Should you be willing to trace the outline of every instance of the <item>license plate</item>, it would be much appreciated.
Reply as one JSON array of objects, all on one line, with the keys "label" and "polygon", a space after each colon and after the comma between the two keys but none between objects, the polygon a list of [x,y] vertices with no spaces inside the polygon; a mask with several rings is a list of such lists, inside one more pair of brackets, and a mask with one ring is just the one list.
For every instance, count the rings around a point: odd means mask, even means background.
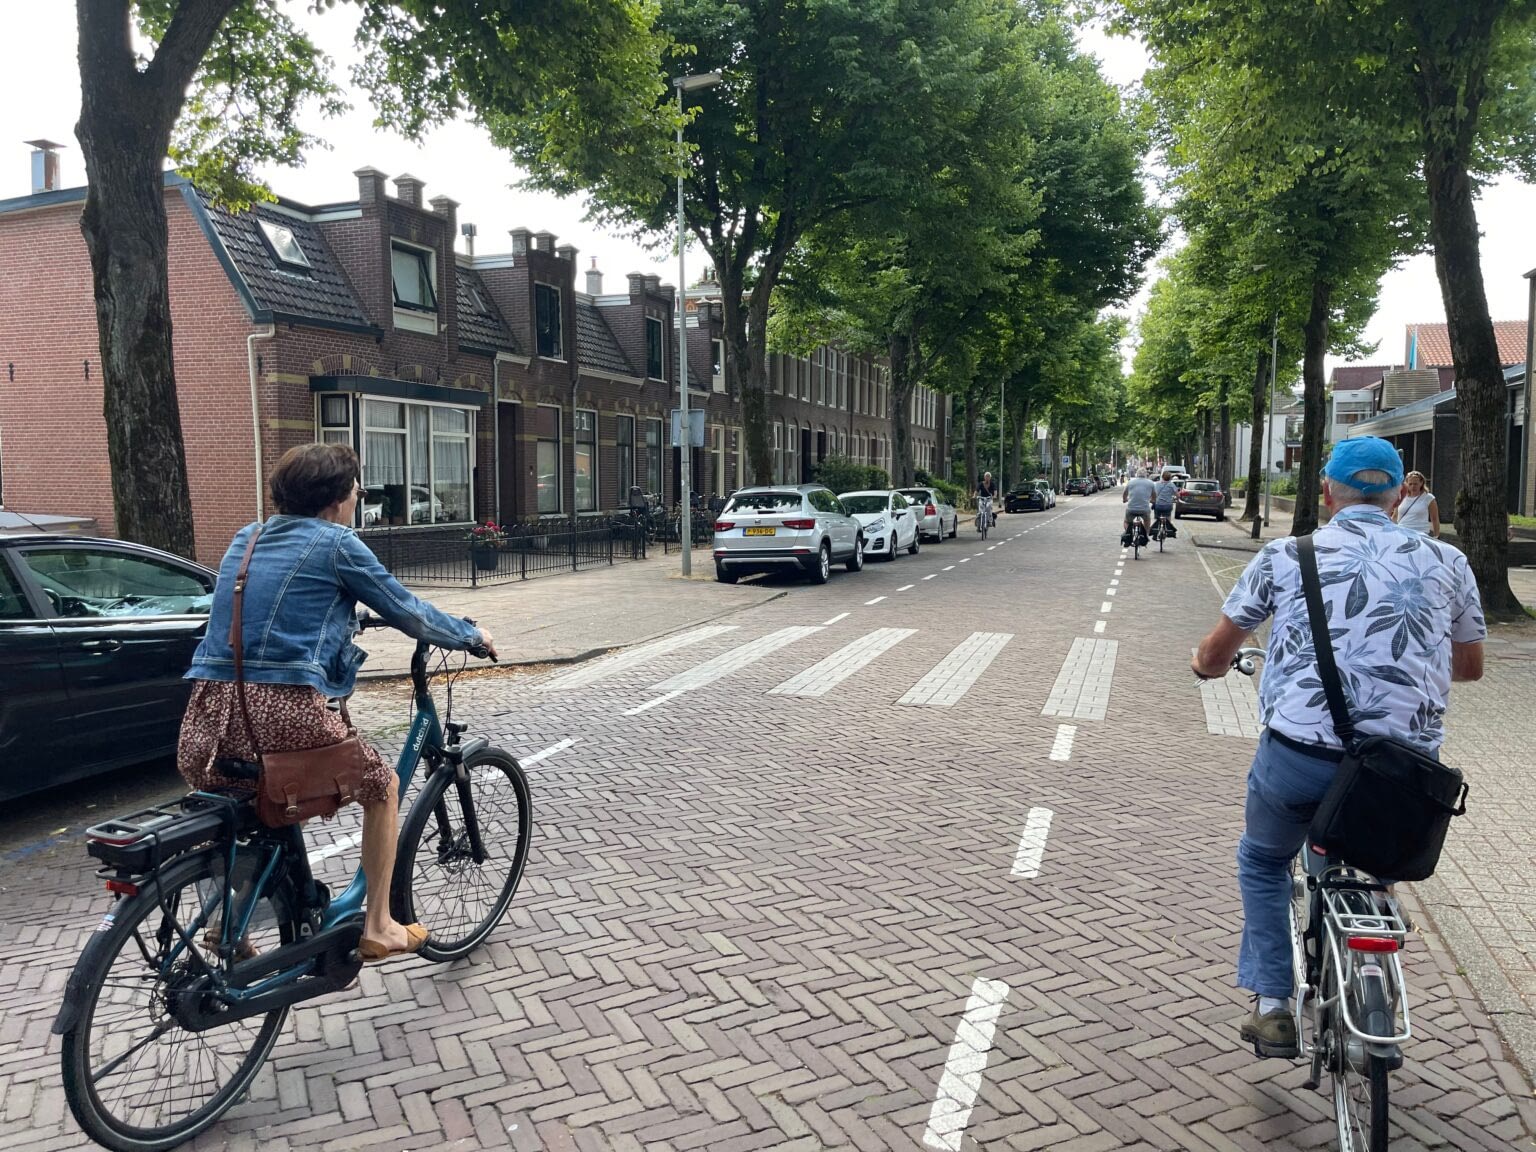
[{"label": "license plate", "polygon": [[774,536],[776,533],[776,527],[748,527],[744,529],[744,535],[749,536]]}]

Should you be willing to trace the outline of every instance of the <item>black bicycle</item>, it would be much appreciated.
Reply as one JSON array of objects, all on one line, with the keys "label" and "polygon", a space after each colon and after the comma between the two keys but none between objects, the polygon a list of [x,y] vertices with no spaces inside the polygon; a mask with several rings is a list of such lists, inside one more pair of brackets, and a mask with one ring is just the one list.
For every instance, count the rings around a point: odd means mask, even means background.
[{"label": "black bicycle", "polygon": [[1164,552],[1164,542],[1171,534],[1171,523],[1166,512],[1157,512],[1154,517],[1154,521],[1151,533],[1151,539],[1157,541],[1159,553]]},{"label": "black bicycle", "polygon": [[[169,1149],[210,1127],[241,1098],[275,1044],[292,1005],[350,987],[363,964],[358,953],[366,888],[361,870],[335,899],[313,874],[300,827],[269,829],[258,822],[247,790],[194,792],[174,804],[142,810],[87,830],[87,852],[103,865],[97,874],[116,899],[75,963],[53,1031],[61,1036],[65,1096],[78,1123],[93,1141],[121,1152]],[[402,923],[423,922],[433,931],[419,955],[437,963],[462,957],[483,942],[502,920],[515,894],[527,857],[533,822],[528,784],[516,759],[452,720],[452,683],[464,667],[443,653],[429,674],[430,646],[420,642],[410,664],[416,712],[396,767],[403,798],[422,759],[428,773],[402,824],[391,886],[391,914]],[[442,673],[448,699],[441,724],[430,689],[430,676]]]}]

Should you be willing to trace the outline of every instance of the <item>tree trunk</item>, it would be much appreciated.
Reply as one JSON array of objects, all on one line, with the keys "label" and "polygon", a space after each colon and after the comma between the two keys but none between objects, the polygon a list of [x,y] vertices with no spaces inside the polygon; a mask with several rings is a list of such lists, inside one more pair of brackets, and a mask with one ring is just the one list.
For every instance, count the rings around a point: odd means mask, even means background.
[{"label": "tree trunk", "polygon": [[1073,433],[1068,436],[1066,454],[1070,462],[1067,467],[1067,473],[1071,476],[1076,476],[1080,474],[1079,448],[1081,441],[1081,436],[1077,433]]},{"label": "tree trunk", "polygon": [[1058,428],[1053,427],[1050,434],[1051,452],[1051,465],[1048,475],[1048,481],[1052,490],[1059,490],[1061,485],[1061,433]]},{"label": "tree trunk", "polygon": [[967,495],[972,495],[976,492],[979,475],[977,460],[977,451],[975,417],[980,386],[973,380],[968,384],[964,397],[964,410],[963,445]]},{"label": "tree trunk", "polygon": [[1014,420],[1011,468],[1007,480],[1007,486],[1011,489],[1022,481],[1023,447],[1023,432],[1029,417],[1030,403],[1027,397],[1023,403],[1021,412]]},{"label": "tree trunk", "polygon": [[1476,579],[1486,616],[1511,618],[1523,613],[1508,584],[1508,524],[1506,474],[1508,450],[1507,391],[1480,268],[1479,237],[1473,186],[1464,163],[1451,149],[1429,149],[1426,167],[1430,201],[1430,227],[1456,376],[1458,422],[1460,434],[1460,489],[1453,496],[1455,530]]},{"label": "tree trunk", "polygon": [[913,470],[911,458],[910,401],[913,385],[911,369],[911,337],[905,333],[892,333],[887,341],[890,360],[893,439],[893,481],[897,486],[906,487],[913,483]]},{"label": "tree trunk", "polygon": [[1314,280],[1308,318],[1304,325],[1303,378],[1303,428],[1301,452],[1297,465],[1296,494],[1291,533],[1298,536],[1311,533],[1318,525],[1318,507],[1326,413],[1326,381],[1324,364],[1328,341],[1331,284]]},{"label": "tree trunk", "polygon": [[1269,358],[1264,351],[1259,351],[1252,390],[1250,453],[1244,510],[1241,519],[1251,521],[1260,516],[1259,491],[1263,481],[1265,427],[1266,421],[1266,392],[1265,369]]},{"label": "tree trunk", "polygon": [[732,362],[741,367],[739,377],[745,449],[752,484],[768,484],[774,482],[771,451],[767,433],[766,359],[753,369],[753,346],[749,336],[748,311],[742,300],[740,278],[732,274],[720,253],[710,251],[715,259],[722,296],[723,327]]},{"label": "tree trunk", "polygon": [[1230,508],[1232,503],[1233,453],[1230,397],[1227,382],[1223,381],[1222,387],[1218,426],[1219,442],[1216,453],[1217,480],[1222,491],[1225,506]]},{"label": "tree trunk", "polygon": [[184,0],[149,66],[140,71],[131,40],[129,3],[77,0],[82,103],[76,133],[85,160],[88,188],[80,223],[91,264],[116,532],[119,536],[189,557],[196,555],[193,520],[175,378],[169,292],[167,221],[162,167],[171,132],[197,68],[234,0]]}]

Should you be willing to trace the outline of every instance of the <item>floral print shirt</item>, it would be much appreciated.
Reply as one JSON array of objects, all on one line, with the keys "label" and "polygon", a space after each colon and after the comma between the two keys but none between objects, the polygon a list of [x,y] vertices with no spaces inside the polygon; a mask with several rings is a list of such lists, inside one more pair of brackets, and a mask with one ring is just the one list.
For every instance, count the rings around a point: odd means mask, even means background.
[{"label": "floral print shirt", "polygon": [[[1487,633],[1476,584],[1465,556],[1456,548],[1394,524],[1383,511],[1367,504],[1347,507],[1315,533],[1317,557],[1332,645],[1353,720],[1359,733],[1393,735],[1429,750],[1440,747],[1451,682],[1451,643],[1483,641]],[[1273,614],[1274,620],[1260,692],[1261,719],[1267,726],[1298,741],[1339,747],[1319,676],[1301,578],[1295,537],[1272,541],[1252,560],[1222,607],[1225,617],[1249,632]]]}]

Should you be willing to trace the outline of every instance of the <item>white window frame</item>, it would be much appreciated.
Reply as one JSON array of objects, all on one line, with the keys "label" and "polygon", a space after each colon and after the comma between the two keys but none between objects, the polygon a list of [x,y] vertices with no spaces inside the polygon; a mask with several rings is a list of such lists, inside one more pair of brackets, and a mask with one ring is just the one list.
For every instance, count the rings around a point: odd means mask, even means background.
[{"label": "white window frame", "polygon": [[[535,408],[535,428],[534,437],[535,497],[536,513],[541,516],[561,516],[564,510],[563,459],[564,440],[563,436],[564,410],[562,405],[537,404]],[[555,446],[554,490],[556,496],[555,509],[538,508],[538,446],[551,441]],[[553,411],[556,417],[555,434],[552,440],[538,433],[538,411],[545,409]]]},{"label": "white window frame", "polygon": [[726,389],[725,364],[725,348],[723,340],[716,338],[710,340],[712,363],[711,362],[712,388],[715,393],[725,393]]},{"label": "white window frame", "polygon": [[[636,484],[636,426],[635,416],[620,414],[615,416],[615,428],[614,437],[618,503],[620,507],[627,507],[630,487]],[[622,441],[620,431],[627,426],[629,433],[629,440],[627,446],[629,453],[628,476],[626,481],[625,470],[621,454],[626,446]]]},{"label": "white window frame", "polygon": [[[315,408],[316,440],[321,443],[340,444],[351,446],[355,445],[353,434],[353,417],[354,399],[352,394],[330,392],[315,394]],[[324,413],[327,399],[338,400],[344,405],[347,416],[344,423],[325,420]]]},{"label": "white window frame", "polygon": [[[596,410],[576,409],[573,420],[573,497],[576,515],[586,515],[599,513],[601,504],[600,491],[599,441],[598,430],[599,414]],[[581,506],[580,488],[577,482],[581,451],[583,444],[590,445],[591,489],[591,507],[585,508]],[[591,440],[587,441],[580,439],[584,423],[590,423]]]},{"label": "white window frame", "polygon": [[[646,378],[650,380],[665,381],[667,370],[667,354],[666,327],[659,318],[652,316],[645,316],[645,332]],[[651,374],[650,349],[650,337],[654,330],[659,350],[658,363],[660,375]]]},{"label": "white window frame", "polygon": [[[391,291],[394,325],[397,329],[434,335],[438,332],[439,314],[441,303],[437,273],[437,253],[435,249],[406,241],[392,236],[390,240],[391,264]],[[419,260],[426,270],[428,285],[433,297],[433,304],[430,309],[424,305],[402,304],[395,289],[394,255],[396,251],[413,255]]]},{"label": "white window frame", "polygon": [[[415,484],[410,475],[412,429],[408,412],[404,415],[405,426],[401,428],[371,425],[369,421],[370,403],[399,404],[406,408],[446,409],[465,412],[467,431],[463,433],[436,431],[429,412],[427,430],[427,450],[428,468],[426,488],[429,494],[429,520],[424,524],[411,525],[408,520],[406,526],[422,527],[474,523],[476,516],[476,496],[474,480],[477,463],[477,409],[463,405],[365,394],[360,394],[361,410],[358,415],[360,427],[356,446],[366,486],[368,462],[367,433],[400,435],[404,443],[404,486],[407,490]],[[468,493],[468,519],[438,521],[431,519],[431,501],[435,500],[437,463],[435,442],[436,438],[465,440],[467,444]]]}]

